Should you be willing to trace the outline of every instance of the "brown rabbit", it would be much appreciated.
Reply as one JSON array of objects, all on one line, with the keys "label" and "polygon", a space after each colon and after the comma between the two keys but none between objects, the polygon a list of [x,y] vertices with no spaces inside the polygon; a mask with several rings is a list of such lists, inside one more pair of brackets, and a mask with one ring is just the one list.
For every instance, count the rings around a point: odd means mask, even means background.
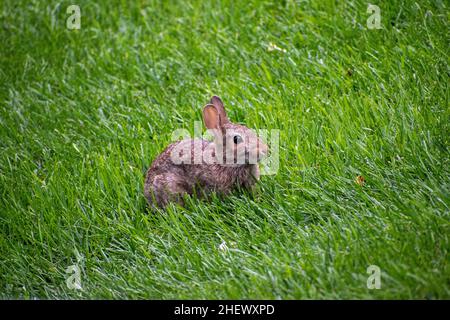
[{"label": "brown rabbit", "polygon": [[187,194],[191,195],[195,193],[200,196],[206,196],[212,192],[228,195],[235,187],[250,188],[259,178],[259,170],[257,162],[261,160],[268,152],[268,147],[256,135],[253,131],[243,125],[233,124],[228,120],[224,106],[219,97],[213,96],[210,102],[203,109],[203,119],[206,126],[214,135],[214,142],[201,139],[191,139],[174,142],[170,145],[156,158],[147,172],[144,191],[148,203],[153,207],[164,207],[170,202],[176,202],[183,206],[183,195]]}]

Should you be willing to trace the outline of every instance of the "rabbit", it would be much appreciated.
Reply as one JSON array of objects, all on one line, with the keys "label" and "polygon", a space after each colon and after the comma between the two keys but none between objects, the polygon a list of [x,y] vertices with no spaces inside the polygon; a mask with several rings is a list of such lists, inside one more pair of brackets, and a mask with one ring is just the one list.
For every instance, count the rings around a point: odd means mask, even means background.
[{"label": "rabbit", "polygon": [[171,144],[155,159],[146,173],[144,193],[150,207],[157,208],[163,208],[172,202],[184,206],[184,195],[198,195],[206,198],[213,192],[223,195],[227,195],[237,188],[251,189],[254,184],[259,180],[260,175],[258,164],[268,153],[268,147],[253,131],[246,127],[229,121],[222,101],[219,97],[213,96],[210,101],[203,109],[203,118],[206,128],[213,133],[213,142],[202,139],[188,139],[175,142]]}]

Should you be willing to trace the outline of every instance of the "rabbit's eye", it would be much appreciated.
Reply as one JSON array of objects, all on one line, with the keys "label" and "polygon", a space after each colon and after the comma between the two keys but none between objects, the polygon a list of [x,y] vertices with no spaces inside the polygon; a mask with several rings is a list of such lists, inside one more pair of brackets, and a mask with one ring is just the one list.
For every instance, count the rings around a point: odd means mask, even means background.
[{"label": "rabbit's eye", "polygon": [[234,143],[237,144],[241,143],[243,140],[241,136],[237,135],[236,134],[233,138]]}]

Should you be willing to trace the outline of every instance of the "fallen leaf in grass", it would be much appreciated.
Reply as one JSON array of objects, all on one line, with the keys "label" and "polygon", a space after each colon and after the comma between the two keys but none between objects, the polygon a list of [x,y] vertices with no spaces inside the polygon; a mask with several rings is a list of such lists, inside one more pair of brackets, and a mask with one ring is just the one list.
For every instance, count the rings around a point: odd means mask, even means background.
[{"label": "fallen leaf in grass", "polygon": [[226,241],[223,241],[219,246],[218,248],[219,250],[224,252],[228,251],[228,247]]},{"label": "fallen leaf in grass", "polygon": [[365,182],[365,178],[363,176],[359,175],[355,178],[355,183],[361,186],[364,186]]},{"label": "fallen leaf in grass", "polygon": [[274,51],[279,51],[285,53],[287,52],[287,50],[279,47],[273,43],[271,42],[270,41],[268,48],[268,50],[269,52]]},{"label": "fallen leaf in grass", "polygon": [[[219,246],[218,248],[219,250],[224,252],[228,251],[229,248],[227,243],[226,241],[222,241],[222,242]],[[237,247],[237,243],[233,241],[231,241],[229,245],[230,245],[231,248],[235,248]]]}]

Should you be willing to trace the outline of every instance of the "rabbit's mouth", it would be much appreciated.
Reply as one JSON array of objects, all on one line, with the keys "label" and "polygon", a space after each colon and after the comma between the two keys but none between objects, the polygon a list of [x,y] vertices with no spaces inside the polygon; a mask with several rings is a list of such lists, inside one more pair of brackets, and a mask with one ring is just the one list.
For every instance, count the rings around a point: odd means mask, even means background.
[{"label": "rabbit's mouth", "polygon": [[245,151],[245,163],[248,164],[255,164],[261,161],[265,158],[266,158],[268,154],[268,150],[267,147],[263,149],[259,149],[252,151]]}]

